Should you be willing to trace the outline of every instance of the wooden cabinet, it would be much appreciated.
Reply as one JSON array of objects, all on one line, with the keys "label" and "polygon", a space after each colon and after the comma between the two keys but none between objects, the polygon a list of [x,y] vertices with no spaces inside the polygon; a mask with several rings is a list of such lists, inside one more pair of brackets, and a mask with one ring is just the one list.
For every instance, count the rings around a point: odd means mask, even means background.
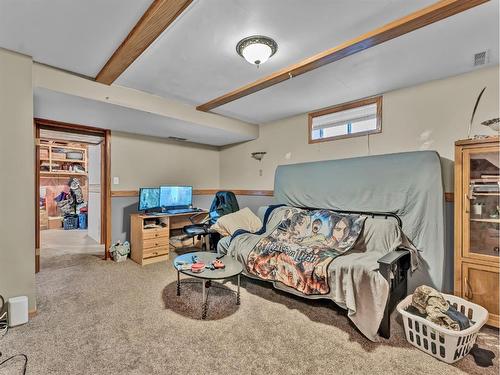
[{"label": "wooden cabinet", "polygon": [[466,299],[483,306],[488,309],[490,315],[489,324],[498,327],[499,321],[499,274],[498,267],[464,262],[462,264],[463,286],[464,286],[463,295]]},{"label": "wooden cabinet", "polygon": [[492,137],[484,139],[456,141],[455,146],[455,276],[454,291],[456,295],[483,306],[489,311],[490,317],[487,323],[499,328],[499,315],[500,233],[500,178],[499,174],[500,166],[500,150],[499,137]]},{"label": "wooden cabinet", "polygon": [[131,259],[142,265],[168,260],[169,251],[169,222],[168,217],[162,217],[134,214],[131,217]]},{"label": "wooden cabinet", "polygon": [[[170,237],[182,232],[182,228],[187,225],[201,222],[207,217],[208,211],[200,211],[195,213],[168,214],[152,215],[135,213],[131,215],[131,259],[142,265],[169,260]],[[201,243],[191,240],[193,248]]]}]

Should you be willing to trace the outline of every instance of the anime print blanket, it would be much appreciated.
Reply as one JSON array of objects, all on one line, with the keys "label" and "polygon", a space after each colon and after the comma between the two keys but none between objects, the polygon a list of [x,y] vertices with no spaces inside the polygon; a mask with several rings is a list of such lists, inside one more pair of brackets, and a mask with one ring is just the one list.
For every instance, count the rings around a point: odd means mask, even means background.
[{"label": "anime print blanket", "polygon": [[306,295],[329,293],[328,272],[328,267],[332,260],[351,249],[358,238],[366,218],[358,215],[341,215],[328,210],[318,210],[312,211],[290,208],[286,212],[282,220],[269,235],[262,238],[248,255],[247,262],[247,271],[263,279],[281,282],[286,285]]}]

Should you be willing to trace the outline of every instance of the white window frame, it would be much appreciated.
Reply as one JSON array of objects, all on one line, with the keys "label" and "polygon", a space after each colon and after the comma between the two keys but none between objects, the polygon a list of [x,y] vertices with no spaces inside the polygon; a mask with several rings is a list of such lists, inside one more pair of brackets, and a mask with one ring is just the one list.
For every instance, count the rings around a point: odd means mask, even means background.
[{"label": "white window frame", "polygon": [[[312,112],[308,114],[308,143],[311,144],[330,141],[339,139],[343,139],[362,136],[370,134],[374,134],[381,133],[382,129],[382,95],[378,96],[362,99],[326,108],[318,111]],[[372,104],[377,104],[376,128],[368,131],[340,135],[316,139],[312,139],[313,125],[313,120],[314,118],[337,112],[339,112],[364,106]]]}]

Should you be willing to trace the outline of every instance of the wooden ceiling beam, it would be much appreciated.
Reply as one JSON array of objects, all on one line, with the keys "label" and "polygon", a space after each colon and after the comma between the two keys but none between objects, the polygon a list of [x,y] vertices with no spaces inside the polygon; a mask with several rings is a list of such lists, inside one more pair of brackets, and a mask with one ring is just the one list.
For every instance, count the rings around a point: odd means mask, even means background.
[{"label": "wooden ceiling beam", "polygon": [[491,0],[441,0],[436,3],[387,24],[333,48],[324,51],[300,62],[289,66],[270,75],[219,97],[197,107],[198,110],[206,112],[223,105],[305,73],[365,50],[418,29],[439,21],[487,2]]},{"label": "wooden ceiling beam", "polygon": [[193,0],[154,0],[147,10],[118,48],[113,54],[98,74],[95,80],[100,83],[109,84],[113,83],[146,49],[190,4]]}]

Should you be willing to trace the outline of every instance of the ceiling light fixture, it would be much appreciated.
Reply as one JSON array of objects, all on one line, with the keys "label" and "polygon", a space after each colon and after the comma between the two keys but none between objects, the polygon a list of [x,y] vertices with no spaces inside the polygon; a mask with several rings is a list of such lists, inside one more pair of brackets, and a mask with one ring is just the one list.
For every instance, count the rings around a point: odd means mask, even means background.
[{"label": "ceiling light fixture", "polygon": [[259,66],[268,60],[272,56],[277,52],[278,46],[276,42],[272,39],[268,37],[259,35],[255,35],[243,39],[239,41],[236,47],[237,53],[247,61],[252,64]]}]

